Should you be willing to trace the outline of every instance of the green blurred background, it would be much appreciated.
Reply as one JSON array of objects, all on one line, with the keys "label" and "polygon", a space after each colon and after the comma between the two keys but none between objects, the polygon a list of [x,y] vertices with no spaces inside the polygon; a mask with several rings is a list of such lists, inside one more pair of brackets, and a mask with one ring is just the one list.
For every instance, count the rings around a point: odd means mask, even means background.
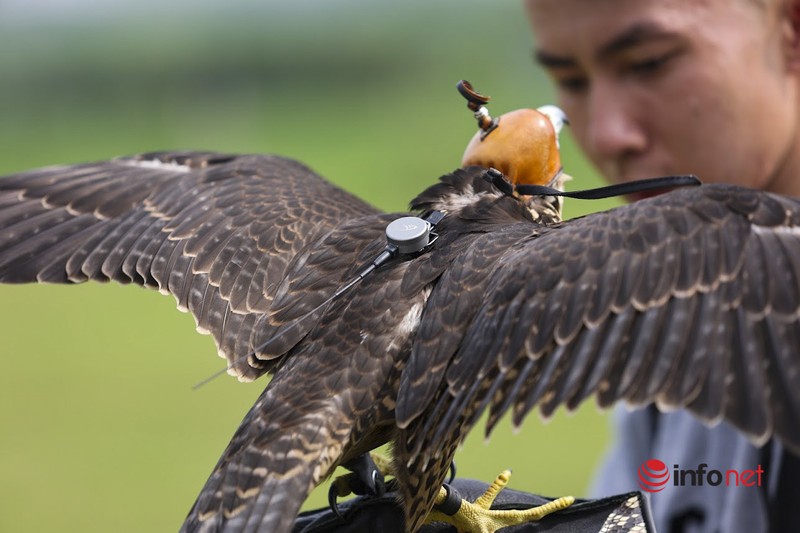
[{"label": "green blurred background", "polygon": [[[297,158],[338,184],[386,210],[402,210],[414,194],[457,165],[475,125],[454,85],[462,77],[493,97],[493,113],[552,102],[552,91],[531,60],[532,40],[518,2],[441,1],[234,1],[223,4],[143,1],[110,3],[97,0],[0,1],[0,174],[46,165],[101,159],[148,150],[186,148],[242,152],[272,152]],[[226,375],[193,392],[190,386],[223,367],[211,340],[195,333],[191,317],[176,312],[173,300],[133,287],[91,284],[80,286],[0,286],[0,333],[2,337],[0,392],[0,531],[176,531],[223,449],[266,381],[242,385]],[[607,440],[607,420],[588,404],[573,416],[560,413],[545,426],[534,413],[515,437],[508,423],[500,425],[486,446],[481,429],[475,430],[457,457],[459,475],[490,479],[507,466],[515,469],[511,487],[552,495],[583,494]],[[563,159],[568,172],[577,177],[572,188],[598,185],[598,179],[566,136]],[[566,203],[568,218],[611,205]],[[313,494],[306,507],[325,505],[325,488]]]}]

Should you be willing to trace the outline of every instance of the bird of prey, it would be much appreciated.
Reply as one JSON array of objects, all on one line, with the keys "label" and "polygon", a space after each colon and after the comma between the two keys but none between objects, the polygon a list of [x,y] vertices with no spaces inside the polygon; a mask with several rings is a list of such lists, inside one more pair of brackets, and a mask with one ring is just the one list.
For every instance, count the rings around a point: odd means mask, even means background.
[{"label": "bird of prey", "polygon": [[[727,419],[760,444],[774,434],[796,452],[800,445],[800,200],[721,184],[684,189],[578,219],[561,221],[559,197],[524,195],[488,180],[485,166],[468,165],[445,175],[410,202],[410,213],[384,214],[321,178],[302,164],[277,156],[163,152],[80,165],[40,169],[0,178],[0,279],[3,283],[113,281],[142,285],[171,295],[196,318],[198,330],[212,336],[231,373],[245,381],[271,373],[271,381],[243,420],[187,516],[183,531],[289,531],[306,496],[336,468],[387,442],[393,443],[393,468],[402,498],[408,532],[418,529],[430,511],[459,443],[484,411],[489,411],[487,433],[509,410],[516,425],[535,407],[547,416],[561,404],[570,410],[592,394],[603,408],[619,401],[687,409],[709,423]],[[409,214],[435,225],[433,237],[413,252],[387,254],[386,226]]]}]

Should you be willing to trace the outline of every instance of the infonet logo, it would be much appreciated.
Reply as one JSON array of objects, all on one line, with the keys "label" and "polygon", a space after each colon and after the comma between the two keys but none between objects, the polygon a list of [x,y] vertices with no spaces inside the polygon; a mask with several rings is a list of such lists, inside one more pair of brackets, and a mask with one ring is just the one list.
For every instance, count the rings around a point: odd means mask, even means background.
[{"label": "infonet logo", "polygon": [[724,471],[713,469],[708,469],[708,464],[704,463],[699,464],[696,469],[681,469],[678,465],[674,465],[671,473],[664,462],[658,459],[649,459],[640,465],[638,469],[638,478],[640,487],[645,491],[652,493],[660,492],[672,481],[672,486],[701,486],[705,485],[714,486],[762,486],[762,476],[764,472],[760,463],[755,470],[741,470],[731,469]]},{"label": "infonet logo", "polygon": [[669,471],[666,465],[663,461],[656,459],[650,459],[639,465],[638,472],[639,484],[642,489],[650,493],[660,492],[667,484],[670,478]]}]

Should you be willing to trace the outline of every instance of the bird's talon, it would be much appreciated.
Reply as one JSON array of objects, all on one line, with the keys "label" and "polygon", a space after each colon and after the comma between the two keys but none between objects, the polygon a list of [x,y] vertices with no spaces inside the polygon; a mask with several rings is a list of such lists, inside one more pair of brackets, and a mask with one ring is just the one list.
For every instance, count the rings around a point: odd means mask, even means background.
[{"label": "bird's talon", "polygon": [[328,496],[329,507],[338,518],[343,518],[338,506],[338,498],[347,496],[352,494],[351,485],[352,480],[350,478],[356,476],[351,473],[335,478],[333,481],[329,489]]},{"label": "bird's talon", "polygon": [[394,475],[394,469],[391,458],[386,455],[373,451],[368,454],[372,461],[372,463],[377,470],[385,476]]},{"label": "bird's talon", "polygon": [[[457,510],[452,510],[445,512],[440,507],[429,515],[427,522],[445,522],[455,526],[458,531],[464,533],[493,533],[502,528],[527,522],[539,520],[552,513],[563,509],[574,503],[574,498],[570,496],[562,497],[537,507],[523,510],[495,510],[489,509],[499,493],[507,484],[512,471],[506,470],[499,475],[485,492],[472,503],[462,499]],[[450,491],[443,487],[437,496],[435,502],[438,507],[444,504],[448,498]],[[451,501],[448,507],[454,507]]]},{"label": "bird's talon", "polygon": [[328,493],[328,501],[330,509],[341,519],[342,515],[338,507],[338,498],[344,497],[354,494],[359,495],[382,496],[386,491],[386,483],[383,475],[392,473],[391,459],[377,453],[372,452],[360,456],[342,465],[352,472],[337,477],[333,480]]}]

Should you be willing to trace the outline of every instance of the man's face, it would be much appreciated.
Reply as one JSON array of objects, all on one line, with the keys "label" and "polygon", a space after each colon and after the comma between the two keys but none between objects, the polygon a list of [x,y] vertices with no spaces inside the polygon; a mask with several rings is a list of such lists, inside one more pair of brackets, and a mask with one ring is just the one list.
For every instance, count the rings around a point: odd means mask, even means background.
[{"label": "man's face", "polygon": [[790,74],[783,43],[788,33],[776,7],[759,7],[744,0],[526,0],[536,42],[536,57],[555,81],[561,106],[570,118],[573,134],[603,174],[615,182],[663,175],[693,173],[706,182],[725,182],[769,189],[771,180],[780,172],[797,136],[796,86]]}]

